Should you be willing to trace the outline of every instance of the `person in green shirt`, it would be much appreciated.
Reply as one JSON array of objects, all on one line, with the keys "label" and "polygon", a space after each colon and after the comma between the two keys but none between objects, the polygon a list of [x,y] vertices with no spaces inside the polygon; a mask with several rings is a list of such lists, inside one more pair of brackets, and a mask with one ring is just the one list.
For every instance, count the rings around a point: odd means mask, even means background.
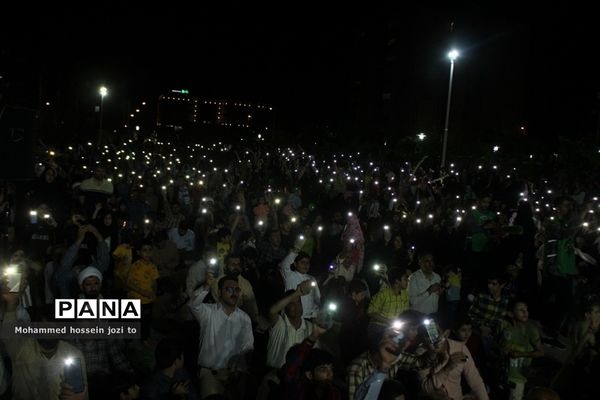
[{"label": "person in green shirt", "polygon": [[503,324],[501,342],[501,347],[502,353],[508,358],[508,381],[510,388],[509,400],[522,400],[525,386],[527,382],[527,374],[533,358],[540,358],[544,356],[544,350],[542,345],[539,330],[529,320],[528,308],[526,303],[522,300],[516,299],[509,304],[509,320]]}]

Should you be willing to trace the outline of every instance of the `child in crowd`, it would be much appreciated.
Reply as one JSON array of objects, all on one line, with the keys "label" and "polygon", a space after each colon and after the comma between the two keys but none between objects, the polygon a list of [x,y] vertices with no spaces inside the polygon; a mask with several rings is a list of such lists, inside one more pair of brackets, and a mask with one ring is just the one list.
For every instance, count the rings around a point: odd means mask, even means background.
[{"label": "child in crowd", "polygon": [[128,298],[141,300],[141,313],[142,320],[141,335],[142,341],[146,341],[150,335],[150,327],[152,316],[153,303],[156,299],[157,291],[157,281],[159,277],[158,269],[151,261],[153,246],[151,242],[142,242],[138,251],[139,259],[133,263],[126,279],[127,294]]},{"label": "child in crowd", "polygon": [[508,360],[508,382],[510,390],[510,400],[521,400],[523,396],[529,368],[533,358],[540,358],[544,356],[544,350],[542,345],[539,331],[529,320],[528,308],[526,303],[518,298],[510,302],[508,309],[509,320],[502,325],[502,332],[501,345],[502,351]]}]

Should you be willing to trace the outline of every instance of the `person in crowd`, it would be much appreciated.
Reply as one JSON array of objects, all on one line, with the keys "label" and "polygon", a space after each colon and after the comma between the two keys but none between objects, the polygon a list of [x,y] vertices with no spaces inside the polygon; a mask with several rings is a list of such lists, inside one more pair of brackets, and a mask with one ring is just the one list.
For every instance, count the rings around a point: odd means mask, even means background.
[{"label": "person in crowd", "polygon": [[347,293],[341,302],[339,315],[340,327],[339,339],[341,356],[345,364],[349,363],[355,358],[367,350],[367,328],[369,320],[367,308],[370,300],[370,296],[367,284],[364,280],[354,279],[347,286]]},{"label": "person in crowd", "polygon": [[439,297],[443,290],[441,283],[441,278],[438,274],[434,272],[434,262],[432,254],[427,252],[421,254],[418,259],[420,269],[409,276],[408,283],[408,291],[411,308],[424,314],[434,314],[438,312]]},{"label": "person in crowd", "polygon": [[393,268],[388,271],[387,278],[389,285],[381,288],[375,295],[369,304],[368,309],[370,337],[376,337],[388,328],[393,319],[409,308],[408,281],[408,275],[405,269],[399,268]]},{"label": "person in crowd", "polygon": [[96,258],[89,265],[93,266],[103,273],[107,271],[110,262],[110,258],[107,244],[96,228],[89,224],[79,226],[76,241],[68,248],[60,263],[54,272],[54,279],[57,290],[57,295],[61,298],[75,298],[77,291],[77,284],[76,280],[78,273],[82,268],[82,264],[89,260],[80,258],[80,250],[85,239],[90,235],[94,237],[96,241]]},{"label": "person in crowd", "polygon": [[509,395],[511,400],[521,400],[523,396],[529,368],[533,359],[544,357],[544,350],[541,340],[539,330],[529,320],[529,316],[527,304],[518,298],[510,302],[508,306],[508,320],[502,327],[502,334],[501,347],[504,354],[508,359],[508,381],[510,388],[510,393]]},{"label": "person in crowd", "polygon": [[[77,348],[63,340],[51,339],[35,339],[18,335],[11,335],[5,340],[5,347],[12,363],[12,380],[11,384],[12,398],[16,400],[28,400],[48,398],[61,398],[73,400],[88,400],[88,389],[86,363],[84,356]],[[5,308],[3,324],[9,324],[16,321],[15,311],[19,302],[19,293],[15,293],[6,291],[6,285],[3,281],[2,288],[2,297]],[[63,379],[65,369],[74,359],[78,359],[83,379],[81,390],[72,386]],[[53,320],[53,307],[46,307],[42,321],[49,322]]]},{"label": "person in crowd", "polygon": [[242,269],[240,254],[228,254],[225,259],[225,265],[223,273],[215,277],[212,282],[211,291],[213,299],[217,300],[219,291],[217,283],[221,277],[228,276],[237,278],[239,287],[241,291],[238,297],[239,307],[250,316],[251,320],[256,324],[258,321],[258,308],[253,288],[249,281],[241,275]]},{"label": "person in crowd", "polygon": [[96,204],[100,203],[104,204],[110,195],[112,195],[114,189],[111,181],[106,178],[106,169],[102,166],[99,165],[94,168],[93,176],[82,181],[79,187],[80,193],[81,191],[80,202],[88,212],[88,216],[92,214]]},{"label": "person in crowd", "polygon": [[594,382],[594,378],[600,370],[600,301],[592,296],[584,308],[583,316],[575,323],[570,336],[569,354],[564,364],[552,383],[552,388],[556,390],[565,398],[593,398],[600,394]]},{"label": "person in crowd", "polygon": [[269,333],[269,339],[267,347],[267,366],[273,368],[281,368],[285,362],[285,357],[289,349],[294,345],[302,342],[311,333],[313,324],[309,321],[304,319],[302,306],[301,297],[309,294],[312,289],[312,285],[313,281],[307,280],[299,284],[295,291],[287,291],[282,299],[271,307],[269,311],[269,321],[271,325]]},{"label": "person in crowd", "polygon": [[282,369],[284,398],[294,400],[314,399],[325,400],[338,400],[342,399],[342,395],[340,391],[332,385],[334,372],[333,367],[334,360],[332,355],[325,350],[314,348],[318,340],[326,331],[326,329],[317,324],[313,324],[313,329],[310,335],[300,343],[290,348],[286,355],[286,362]]},{"label": "person in crowd", "polygon": [[142,318],[141,337],[142,341],[147,341],[150,337],[152,320],[153,306],[157,296],[157,281],[159,277],[158,270],[151,260],[153,251],[153,246],[151,242],[146,241],[140,243],[138,253],[139,259],[132,264],[126,279],[127,297],[131,299],[139,299],[141,302],[141,314]]},{"label": "person in crowd", "polygon": [[258,243],[258,267],[262,270],[267,266],[276,265],[283,260],[287,253],[285,249],[281,245],[281,234],[279,230],[270,230],[267,235],[268,239],[267,241],[263,240]]},{"label": "person in crowd", "polygon": [[488,400],[488,395],[483,381],[479,373],[472,357],[465,343],[449,339],[443,339],[439,347],[440,350],[437,354],[437,359],[433,367],[423,369],[418,372],[420,382],[422,390],[426,393],[435,393],[443,391],[452,399],[463,399],[463,394],[462,385],[465,380],[473,393],[473,397],[477,400]]},{"label": "person in crowd", "polygon": [[207,281],[195,291],[194,296],[189,305],[191,312],[198,321],[201,327],[199,352],[198,356],[200,399],[204,399],[211,395],[234,391],[244,392],[243,372],[247,371],[248,359],[253,349],[254,341],[250,317],[236,306],[241,292],[237,277],[227,276],[221,277],[217,284],[219,293],[218,302],[213,304],[203,303],[204,299],[208,294],[214,279],[211,272],[207,272]]},{"label": "person in crowd", "polygon": [[186,220],[182,220],[179,224],[177,228],[171,228],[168,233],[169,240],[173,242],[176,246],[179,252],[180,258],[182,260],[190,260],[193,258],[193,254],[196,245],[196,241],[194,232],[190,229]]},{"label": "person in crowd", "polygon": [[145,400],[177,399],[186,400],[194,400],[198,399],[197,391],[194,383],[191,377],[184,367],[184,357],[183,348],[180,342],[173,338],[163,338],[157,345],[155,350],[156,370],[155,372],[142,387],[141,398]]},{"label": "person in crowd", "polygon": [[488,293],[480,293],[474,300],[468,311],[469,317],[482,336],[485,338],[490,338],[498,333],[498,329],[500,325],[505,319],[509,311],[508,307],[509,299],[503,295],[503,289],[506,279],[504,274],[493,272],[488,275]]},{"label": "person in crowd", "polygon": [[[81,340],[76,337],[73,343],[82,353],[86,361],[89,385],[89,391],[92,396],[97,397],[102,392],[104,384],[108,376],[114,373],[118,373],[133,374],[134,372],[123,352],[123,343],[117,340],[111,339],[89,339]],[[103,276],[99,270],[93,267],[88,267],[80,272],[78,276],[78,281],[81,292],[78,297],[81,299],[93,299],[98,300],[103,298],[101,293]]]},{"label": "person in crowd", "polygon": [[[315,278],[308,274],[311,260],[309,256],[299,250],[302,246],[304,242],[302,238],[298,238],[294,247],[280,264],[280,270],[285,282],[285,290],[295,289],[299,284],[307,280],[311,280],[316,282]],[[320,291],[318,285],[311,291],[311,295],[301,297],[304,312],[303,317],[310,318],[316,316],[320,302]]]},{"label": "person in crowd", "polygon": [[572,290],[574,278],[577,274],[574,242],[576,232],[580,224],[579,219],[574,211],[574,204],[573,199],[566,197],[560,197],[557,201],[558,216],[553,220],[548,220],[545,229],[545,241],[543,251],[543,269],[542,292],[547,312],[544,323],[547,338],[546,343],[560,349],[565,349],[566,345],[559,340],[560,331],[573,302],[573,295]]}]

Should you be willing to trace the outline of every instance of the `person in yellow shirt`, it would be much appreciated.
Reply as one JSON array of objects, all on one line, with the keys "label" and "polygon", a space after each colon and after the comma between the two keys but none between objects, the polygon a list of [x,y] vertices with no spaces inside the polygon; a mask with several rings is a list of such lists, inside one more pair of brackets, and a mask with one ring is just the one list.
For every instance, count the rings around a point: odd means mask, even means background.
[{"label": "person in yellow shirt", "polygon": [[132,264],[132,249],[131,245],[127,243],[122,243],[112,252],[114,263],[114,275],[115,279],[114,290],[114,294],[120,297],[124,297],[127,292],[127,280]]},{"label": "person in yellow shirt", "polygon": [[157,281],[159,277],[159,273],[157,268],[151,261],[153,250],[153,246],[150,242],[144,241],[141,245],[138,252],[140,258],[131,265],[126,281],[127,293],[127,297],[131,299],[141,299],[141,338],[144,342],[149,338],[153,304],[156,298],[157,292]]},{"label": "person in yellow shirt", "polygon": [[407,289],[408,283],[408,274],[405,268],[396,267],[390,269],[387,275],[388,281],[388,285],[381,288],[377,294],[372,299],[369,305],[367,312],[369,319],[368,338],[379,341],[384,331],[389,327],[393,320],[399,316],[403,312],[409,309],[409,298]]}]

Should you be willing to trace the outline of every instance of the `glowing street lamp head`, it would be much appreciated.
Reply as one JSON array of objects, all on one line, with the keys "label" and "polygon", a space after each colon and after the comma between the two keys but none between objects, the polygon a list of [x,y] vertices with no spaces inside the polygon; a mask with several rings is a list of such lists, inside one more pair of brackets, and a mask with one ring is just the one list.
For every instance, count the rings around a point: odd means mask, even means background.
[{"label": "glowing street lamp head", "polygon": [[448,54],[448,58],[452,61],[454,61],[457,57],[458,59],[459,53],[456,49],[452,49]]},{"label": "glowing street lamp head", "polygon": [[427,135],[424,133],[419,133],[417,136],[420,141],[426,140],[425,139]]},{"label": "glowing street lamp head", "polygon": [[99,91],[100,95],[103,97],[105,97],[108,93],[108,89],[106,87],[102,86]]}]

